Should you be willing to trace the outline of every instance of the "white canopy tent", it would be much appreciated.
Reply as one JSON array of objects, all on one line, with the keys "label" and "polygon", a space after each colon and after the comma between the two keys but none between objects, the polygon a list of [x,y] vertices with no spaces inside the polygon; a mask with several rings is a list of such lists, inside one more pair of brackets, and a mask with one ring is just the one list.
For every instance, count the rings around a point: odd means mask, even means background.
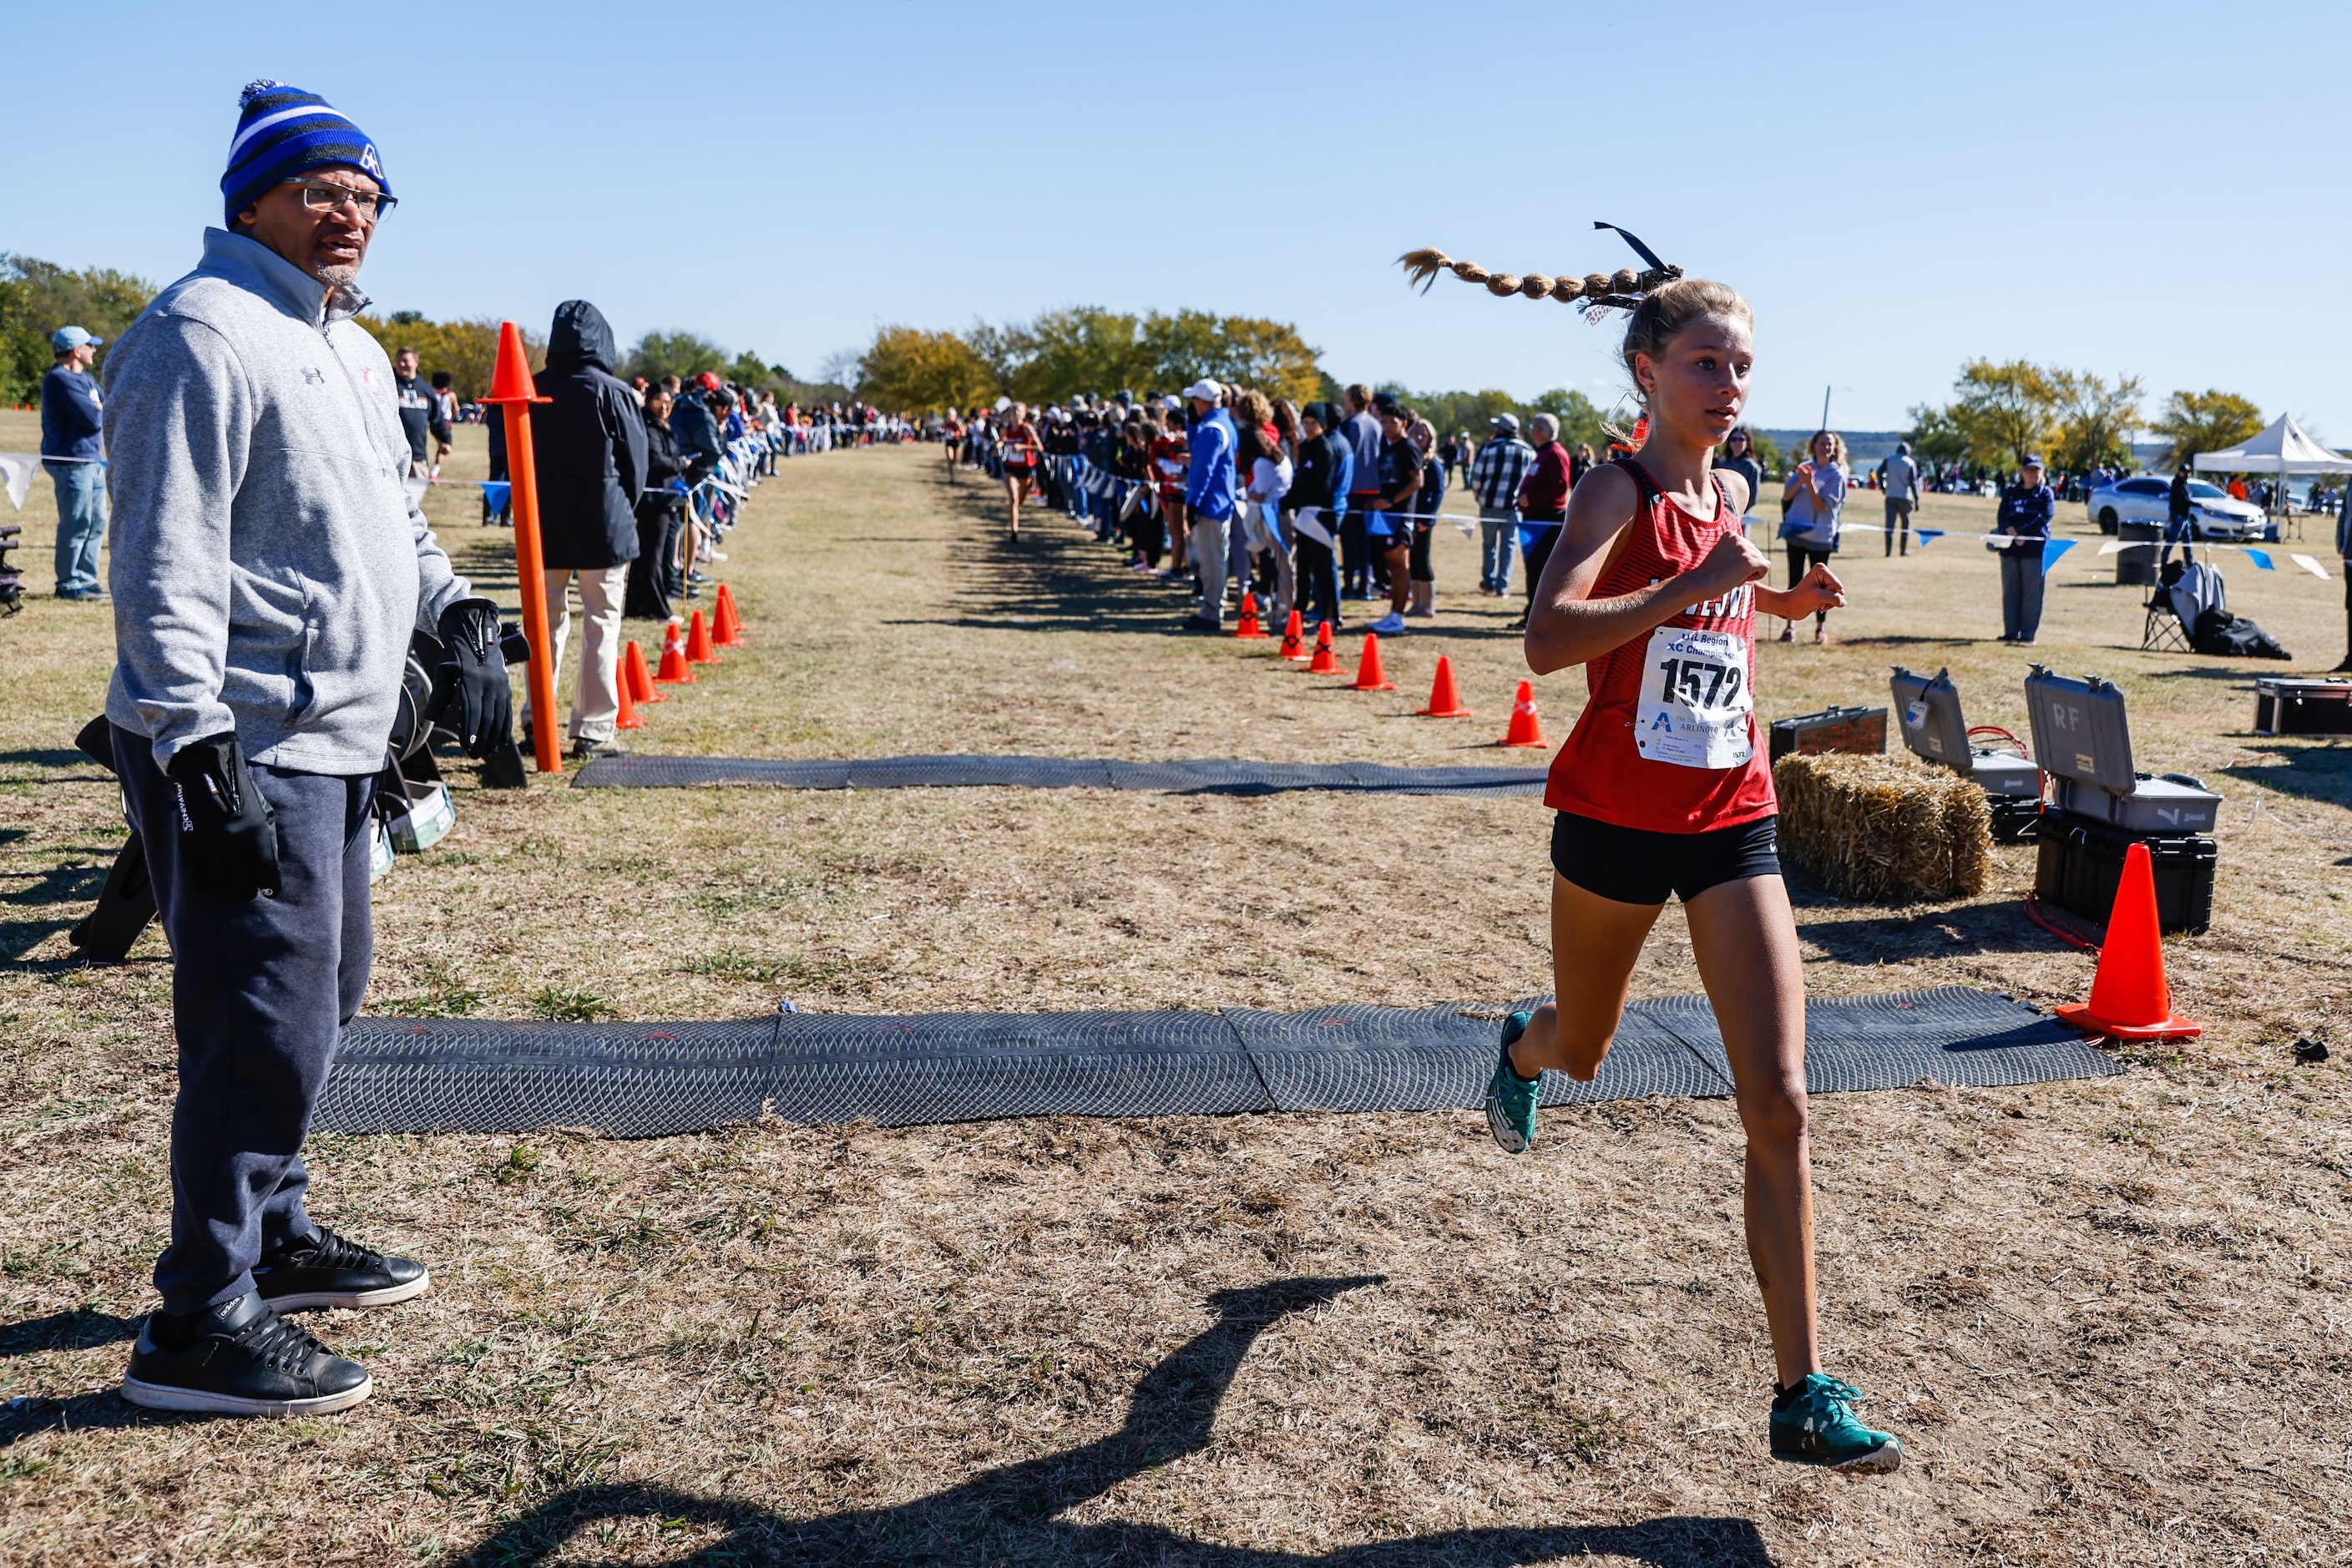
[{"label": "white canopy tent", "polygon": [[2293,474],[2352,474],[2352,461],[2310,438],[2290,415],[2284,414],[2259,435],[2236,447],[2219,451],[2197,453],[2192,465],[2200,472],[2276,474],[2282,482],[2273,488],[2273,503],[2276,510],[2287,511],[2284,479]]}]

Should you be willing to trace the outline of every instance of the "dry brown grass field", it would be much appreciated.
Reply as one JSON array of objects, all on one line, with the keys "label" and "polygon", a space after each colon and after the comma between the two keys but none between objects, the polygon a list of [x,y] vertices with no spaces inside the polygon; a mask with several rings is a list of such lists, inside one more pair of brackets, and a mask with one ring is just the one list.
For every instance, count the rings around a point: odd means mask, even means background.
[{"label": "dry brown grass field", "polygon": [[[330,1223],[430,1261],[436,1292],[394,1313],[319,1313],[314,1329],[373,1368],[377,1397],[344,1417],[245,1425],[138,1414],[113,1394],[167,1216],[168,954],[152,931],[121,966],[79,964],[65,942],[122,834],[113,786],[70,749],[110,668],[109,612],[45,597],[52,509],[45,480],[25,508],[29,607],[0,627],[0,1561],[19,1564],[667,1563],[2095,1564],[2337,1563],[2352,1558],[2352,1136],[2344,1059],[2297,1067],[2291,1042],[2341,1026],[2352,938],[2352,751],[2252,735],[2253,666],[2137,652],[2140,608],[2085,542],[2056,572],[2040,657],[2125,685],[2144,764],[2202,774],[2227,794],[2214,928],[2167,944],[2177,995],[2203,1038],[2130,1054],[2125,1077],[2002,1090],[1914,1089],[1815,1101],[1822,1297],[1830,1356],[1910,1452],[1898,1476],[1858,1484],[1769,1461],[1761,1427],[1769,1363],[1738,1226],[1740,1134],[1727,1102],[1647,1100],[1550,1112],[1532,1157],[1502,1157],[1475,1113],[1020,1121],[891,1131],[768,1125],[635,1143],[566,1136],[314,1139],[315,1208]],[[456,834],[378,885],[374,1012],[720,1019],[799,1006],[852,1012],[1491,1000],[1548,989],[1546,816],[1534,799],[1170,796],[1099,792],[479,791],[461,767]],[[1492,751],[1521,667],[1465,541],[1440,531],[1441,618],[1387,647],[1397,692],[1367,697],[1291,671],[1258,645],[1178,637],[1179,601],[1049,514],[1009,547],[974,477],[949,487],[932,452],[881,449],[788,462],[726,544],[752,643],[648,716],[642,751],[816,757],[956,751],[1446,763],[1543,759]],[[1833,645],[1762,647],[1765,713],[1885,699],[1887,665],[1951,666],[1975,721],[2023,729],[2020,655],[1998,645],[1997,574],[1982,550],[1949,540],[1904,560],[1853,549]],[[2006,847],[1984,897],[1936,906],[1855,907],[1795,883],[1811,986],[1824,994],[1966,983],[2048,1005],[2084,994],[2092,963],[2027,920],[2030,852]],[[2342,654],[2341,587],[2237,565],[2232,599],[2317,670]],[[429,502],[461,566],[512,604],[511,555],[460,487]],[[1669,910],[1635,982],[1643,995],[1697,990],[1683,921]],[[1453,655],[1475,721],[1418,720],[1437,652]],[[1576,717],[1580,679],[1539,688],[1555,740]],[[1982,527],[1990,503],[1932,500],[1928,521]],[[3,415],[0,449],[33,445],[29,417]]]}]

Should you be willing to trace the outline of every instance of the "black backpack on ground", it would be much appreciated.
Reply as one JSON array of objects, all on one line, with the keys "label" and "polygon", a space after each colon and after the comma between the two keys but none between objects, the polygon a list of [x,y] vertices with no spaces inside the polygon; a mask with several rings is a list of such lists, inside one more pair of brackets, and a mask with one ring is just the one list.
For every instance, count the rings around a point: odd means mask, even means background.
[{"label": "black backpack on ground", "polygon": [[2293,656],[2252,620],[2210,607],[2200,616],[2191,637],[2192,648],[2200,654],[2216,657],[2253,658],[2286,660]]}]

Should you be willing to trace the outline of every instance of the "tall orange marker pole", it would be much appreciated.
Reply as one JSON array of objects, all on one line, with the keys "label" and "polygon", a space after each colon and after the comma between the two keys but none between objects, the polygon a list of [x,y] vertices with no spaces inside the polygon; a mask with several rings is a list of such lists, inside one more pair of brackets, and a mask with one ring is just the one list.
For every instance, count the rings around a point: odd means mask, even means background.
[{"label": "tall orange marker pole", "polygon": [[552,401],[536,395],[521,335],[515,322],[502,322],[491,394],[481,401],[503,406],[509,471],[517,564],[529,649],[527,681],[533,721],[536,771],[545,775],[561,772],[552,652],[549,641],[534,459],[529,405]]}]

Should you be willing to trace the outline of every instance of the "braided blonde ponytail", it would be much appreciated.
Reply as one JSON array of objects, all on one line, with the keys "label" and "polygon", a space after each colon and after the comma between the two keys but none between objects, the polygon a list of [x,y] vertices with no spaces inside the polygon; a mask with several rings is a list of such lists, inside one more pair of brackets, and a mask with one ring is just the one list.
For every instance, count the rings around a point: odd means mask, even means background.
[{"label": "braided blonde ponytail", "polygon": [[1681,278],[1682,268],[1672,266],[1654,267],[1639,272],[1627,268],[1612,274],[1596,272],[1583,277],[1496,273],[1473,261],[1457,260],[1433,247],[1406,252],[1398,261],[1425,293],[1440,272],[1449,272],[1464,281],[1482,284],[1496,298],[1520,294],[1530,299],[1549,298],[1572,304],[1580,300],[1592,307],[1633,309],[1646,293]]}]

